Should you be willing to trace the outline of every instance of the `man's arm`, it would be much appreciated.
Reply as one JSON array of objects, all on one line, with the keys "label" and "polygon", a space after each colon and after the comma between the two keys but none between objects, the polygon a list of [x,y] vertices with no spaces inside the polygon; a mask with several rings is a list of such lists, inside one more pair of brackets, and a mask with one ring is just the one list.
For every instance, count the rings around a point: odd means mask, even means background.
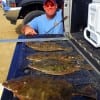
[{"label": "man's arm", "polygon": [[21,30],[21,32],[25,34],[26,35],[36,35],[37,34],[35,30],[28,25],[24,25]]}]

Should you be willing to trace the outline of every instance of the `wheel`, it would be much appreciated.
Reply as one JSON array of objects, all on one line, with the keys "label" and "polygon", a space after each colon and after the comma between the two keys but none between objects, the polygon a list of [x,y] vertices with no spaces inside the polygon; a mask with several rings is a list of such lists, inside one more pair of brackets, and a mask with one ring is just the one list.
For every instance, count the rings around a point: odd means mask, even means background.
[{"label": "wheel", "polygon": [[34,18],[42,14],[44,14],[44,12],[40,10],[37,10],[29,12],[24,18],[23,23],[24,26],[26,24]]}]

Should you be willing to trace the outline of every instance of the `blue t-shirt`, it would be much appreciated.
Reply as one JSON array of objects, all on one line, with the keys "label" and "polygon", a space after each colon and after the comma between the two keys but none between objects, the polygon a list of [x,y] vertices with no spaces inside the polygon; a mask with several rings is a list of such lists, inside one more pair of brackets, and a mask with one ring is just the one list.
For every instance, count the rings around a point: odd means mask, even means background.
[{"label": "blue t-shirt", "polygon": [[44,14],[33,19],[33,20],[28,23],[28,25],[37,31],[38,31],[39,34],[63,34],[64,33],[63,28],[63,22],[62,22],[56,26],[54,26],[62,20],[62,10],[58,10],[56,13],[55,17],[52,19],[48,19],[45,14]]}]

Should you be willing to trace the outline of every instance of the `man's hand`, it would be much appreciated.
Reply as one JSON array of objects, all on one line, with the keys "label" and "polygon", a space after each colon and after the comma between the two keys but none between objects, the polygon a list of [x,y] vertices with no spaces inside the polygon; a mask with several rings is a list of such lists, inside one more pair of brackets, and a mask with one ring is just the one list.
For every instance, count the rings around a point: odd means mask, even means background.
[{"label": "man's hand", "polygon": [[34,29],[27,25],[23,26],[23,27],[21,31],[23,33],[26,35],[36,35],[37,34]]}]

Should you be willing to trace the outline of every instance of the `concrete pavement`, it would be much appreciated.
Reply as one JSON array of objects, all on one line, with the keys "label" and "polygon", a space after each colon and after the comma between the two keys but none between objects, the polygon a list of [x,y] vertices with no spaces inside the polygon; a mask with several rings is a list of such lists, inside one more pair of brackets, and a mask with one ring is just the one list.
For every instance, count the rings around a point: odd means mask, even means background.
[{"label": "concrete pavement", "polygon": [[[0,83],[1,83],[6,80],[6,78],[8,74],[9,69],[13,55],[15,48],[16,43],[0,43]],[[0,39],[11,39],[18,38],[18,36],[20,33],[19,29],[20,30],[19,26],[20,28],[21,25],[21,21],[17,21],[19,22],[15,25],[13,25],[5,18],[4,13],[1,7],[0,9]]]}]

